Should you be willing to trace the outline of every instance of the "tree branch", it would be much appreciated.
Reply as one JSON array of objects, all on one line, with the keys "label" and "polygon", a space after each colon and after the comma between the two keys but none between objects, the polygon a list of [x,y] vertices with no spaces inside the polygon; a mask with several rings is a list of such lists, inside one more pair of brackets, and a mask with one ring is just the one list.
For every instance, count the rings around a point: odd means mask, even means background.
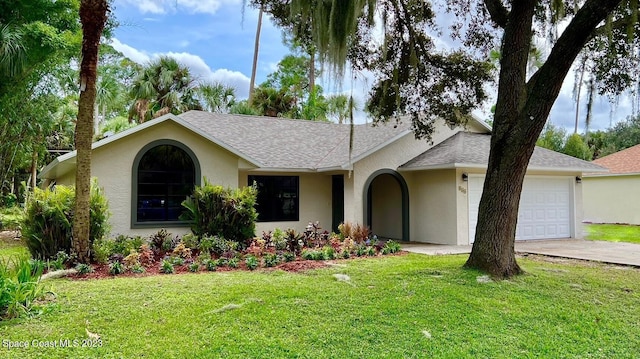
[{"label": "tree branch", "polygon": [[611,22],[609,26],[605,25],[600,26],[596,28],[592,33],[589,39],[591,39],[598,36],[603,35],[609,30],[618,29],[622,29],[632,24],[631,16],[626,16],[615,21]]},{"label": "tree branch", "polygon": [[566,76],[578,54],[582,51],[588,40],[592,37],[597,26],[620,4],[622,0],[587,0],[573,18],[554,46],[546,62],[530,79],[527,84],[527,93],[529,94],[526,106],[527,116],[531,123],[540,121],[544,124],[552,106],[556,99]]},{"label": "tree branch", "polygon": [[501,28],[505,28],[508,20],[509,12],[500,0],[484,0],[485,5],[489,13],[492,20]]}]

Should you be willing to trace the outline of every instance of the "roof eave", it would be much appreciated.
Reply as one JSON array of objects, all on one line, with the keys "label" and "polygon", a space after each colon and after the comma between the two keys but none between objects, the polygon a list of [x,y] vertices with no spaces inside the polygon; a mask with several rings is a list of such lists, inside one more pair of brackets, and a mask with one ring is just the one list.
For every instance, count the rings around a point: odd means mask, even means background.
[{"label": "roof eave", "polygon": [[592,173],[594,172],[583,175],[583,178],[591,178],[612,177],[616,177],[635,176],[640,176],[640,172],[622,173]]},{"label": "roof eave", "polygon": [[[92,143],[92,150],[99,148],[150,127],[168,120],[171,120],[180,125],[204,138],[243,159],[252,165],[258,167],[262,167],[261,163],[247,155],[238,151],[224,142],[205,133],[178,116],[171,114],[167,114],[150,121],[148,121],[116,134],[108,137],[96,142]],[[76,150],[57,157],[44,168],[38,176],[38,178],[43,178],[54,179],[49,177],[49,173],[53,171],[59,165],[76,157],[77,151]]]},{"label": "roof eave", "polygon": [[267,172],[290,173],[315,173],[319,171],[317,169],[305,168],[295,168],[275,167],[259,167],[257,168],[248,170],[248,172]]}]

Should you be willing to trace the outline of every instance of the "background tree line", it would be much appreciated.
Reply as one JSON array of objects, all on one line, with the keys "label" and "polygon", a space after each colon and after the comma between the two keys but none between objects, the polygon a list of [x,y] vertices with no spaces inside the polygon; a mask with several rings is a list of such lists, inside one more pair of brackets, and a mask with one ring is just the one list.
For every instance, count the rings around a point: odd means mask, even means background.
[{"label": "background tree line", "polygon": [[626,120],[618,122],[614,126],[604,130],[592,131],[588,131],[584,134],[573,133],[569,135],[565,128],[548,123],[543,130],[536,144],[539,146],[546,148],[572,156],[586,160],[594,160],[636,145],[640,143],[640,115],[629,116]]}]

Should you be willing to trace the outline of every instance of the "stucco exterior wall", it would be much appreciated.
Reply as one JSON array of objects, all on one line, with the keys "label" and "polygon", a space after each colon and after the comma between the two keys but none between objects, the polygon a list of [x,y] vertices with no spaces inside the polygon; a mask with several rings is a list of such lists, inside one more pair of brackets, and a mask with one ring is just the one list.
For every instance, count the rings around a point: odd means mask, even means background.
[{"label": "stucco exterior wall", "polygon": [[[171,139],[182,143],[192,150],[200,163],[201,175],[206,178],[212,183],[233,187],[238,187],[237,177],[238,157],[169,120],[145,130],[123,138],[106,146],[101,147],[93,151],[92,158],[92,176],[97,177],[99,185],[103,187],[108,198],[111,215],[110,221],[112,234],[124,234],[145,236],[156,232],[165,226],[161,224],[154,228],[131,228],[132,208],[132,179],[133,163],[137,154],[145,145],[160,139]],[[190,232],[189,227],[167,228],[172,234],[182,234]],[[75,180],[73,175],[65,175],[62,179],[66,182]]]},{"label": "stucco exterior wall", "polygon": [[280,172],[276,173],[255,172],[241,171],[238,176],[238,181],[242,187],[248,185],[248,177],[250,174],[257,175],[287,175],[299,176],[299,221],[275,222],[258,222],[256,225],[256,235],[260,236],[263,231],[271,231],[276,228],[285,229],[292,228],[299,232],[304,231],[309,223],[318,221],[323,230],[331,231],[332,219],[332,179],[331,175],[323,174],[308,174],[284,173]]},{"label": "stucco exterior wall", "polygon": [[409,188],[411,195],[410,211],[411,215],[411,240],[417,242],[424,242],[442,244],[456,244],[457,236],[457,217],[458,213],[456,181],[454,177],[457,171],[453,170],[420,171],[408,173],[406,177],[410,177]]},{"label": "stucco exterior wall", "polygon": [[632,175],[604,176],[583,177],[582,183],[584,200],[584,213],[582,218],[587,222],[600,223],[622,223],[640,225],[640,174]]},{"label": "stucco exterior wall", "polygon": [[[357,223],[364,223],[365,210],[364,206],[365,184],[374,172],[383,169],[397,170],[398,167],[432,147],[443,141],[462,129],[456,128],[452,130],[444,124],[438,123],[432,138],[432,143],[426,140],[416,140],[412,132],[402,138],[378,151],[356,162],[353,166],[352,182],[353,186],[352,197],[347,195],[347,191],[345,191],[345,220]],[[413,229],[410,229],[410,240],[415,241],[423,241],[413,235]],[[412,202],[415,201],[410,185],[409,187],[410,208]],[[472,125],[469,130],[474,131],[481,131],[476,125]],[[400,174],[406,181],[409,175],[406,171]],[[411,209],[408,216],[412,217]],[[347,182],[345,177],[345,188]]]}]

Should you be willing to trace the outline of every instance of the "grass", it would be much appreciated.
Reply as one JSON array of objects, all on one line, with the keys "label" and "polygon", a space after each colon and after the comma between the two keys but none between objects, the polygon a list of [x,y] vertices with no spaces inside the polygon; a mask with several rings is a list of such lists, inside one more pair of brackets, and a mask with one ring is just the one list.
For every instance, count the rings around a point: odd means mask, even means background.
[{"label": "grass", "polygon": [[23,216],[23,209],[17,206],[7,208],[5,207],[0,207],[0,224],[1,222],[0,230],[14,230],[19,227]]},{"label": "grass", "polygon": [[589,224],[585,225],[588,235],[585,237],[590,240],[598,240],[616,242],[621,242],[640,243],[640,226],[633,225],[613,224]]},{"label": "grass", "polygon": [[12,237],[14,236],[0,236],[0,260],[14,256],[29,256],[29,252],[21,240],[17,240]]},{"label": "grass", "polygon": [[[361,259],[339,262],[341,266],[295,274],[278,271],[220,272],[82,281],[52,280],[49,285],[58,298],[38,317],[0,322],[0,339],[29,342],[29,347],[9,350],[0,346],[0,358],[108,358],[119,357],[180,358],[426,358],[531,358],[540,357],[585,358],[633,358],[640,352],[640,337],[637,332],[640,321],[640,270],[578,262],[552,263],[533,258],[519,259],[527,274],[509,281],[482,283],[477,282],[478,272],[461,269],[467,256],[428,256],[411,254],[370,259]],[[101,347],[46,348],[32,345],[33,341],[80,340],[87,337],[87,330],[101,336]]]}]

